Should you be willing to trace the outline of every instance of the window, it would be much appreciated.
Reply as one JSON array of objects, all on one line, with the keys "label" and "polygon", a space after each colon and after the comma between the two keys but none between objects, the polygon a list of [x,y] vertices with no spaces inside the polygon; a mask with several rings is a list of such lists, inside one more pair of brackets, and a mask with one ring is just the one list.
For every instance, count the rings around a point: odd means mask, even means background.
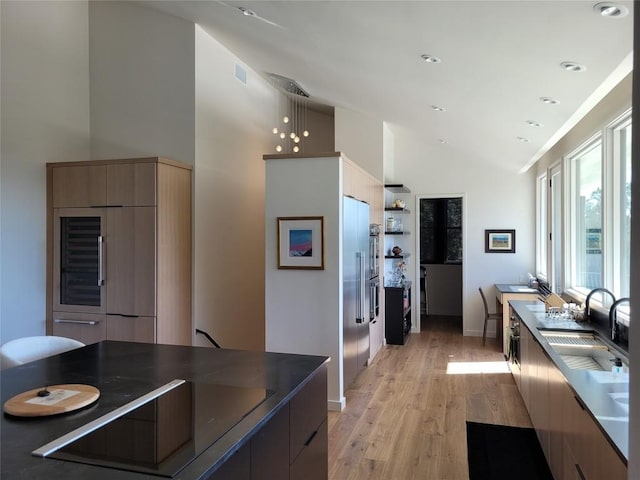
[{"label": "window", "polygon": [[[553,291],[557,293],[567,292],[577,297],[584,296],[593,288],[602,287],[609,289],[619,298],[629,296],[630,258],[631,183],[632,179],[631,154],[631,110],[605,126],[588,141],[565,157],[562,163],[553,166],[537,178],[537,270],[543,279],[549,282]],[[623,316],[627,309],[622,307]]]},{"label": "window", "polygon": [[436,198],[432,199],[420,199],[420,264],[462,264],[462,198]]},{"label": "window", "polygon": [[547,254],[548,237],[547,233],[548,229],[547,224],[548,194],[548,178],[546,172],[538,177],[536,190],[537,198],[536,232],[537,232],[536,276],[544,280],[548,279],[547,268],[547,263],[548,259]]},{"label": "window", "polygon": [[564,287],[563,278],[564,275],[563,262],[563,200],[562,193],[563,189],[561,164],[559,164],[551,168],[550,175],[550,220],[549,241],[551,253],[550,259],[551,279],[550,283],[552,291],[559,294],[563,291]]},{"label": "window", "polygon": [[629,297],[630,263],[630,240],[631,218],[631,118],[625,118],[622,122],[612,127],[613,156],[614,160],[613,177],[613,240],[612,282],[614,290],[619,293],[619,297]]},{"label": "window", "polygon": [[603,246],[602,165],[602,142],[600,136],[569,157],[570,181],[570,240],[569,244],[570,262],[569,282],[571,287],[586,293],[592,289],[603,286],[603,257],[602,250]]}]

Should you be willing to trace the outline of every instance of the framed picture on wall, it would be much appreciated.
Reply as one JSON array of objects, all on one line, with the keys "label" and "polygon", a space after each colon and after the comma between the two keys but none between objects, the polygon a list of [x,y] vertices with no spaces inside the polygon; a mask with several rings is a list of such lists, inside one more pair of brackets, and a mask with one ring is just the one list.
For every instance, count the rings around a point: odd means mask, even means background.
[{"label": "framed picture on wall", "polygon": [[308,217],[278,217],[278,269],[324,269],[324,216],[310,216]]},{"label": "framed picture on wall", "polygon": [[485,253],[515,253],[515,230],[501,230],[487,229],[485,232]]}]

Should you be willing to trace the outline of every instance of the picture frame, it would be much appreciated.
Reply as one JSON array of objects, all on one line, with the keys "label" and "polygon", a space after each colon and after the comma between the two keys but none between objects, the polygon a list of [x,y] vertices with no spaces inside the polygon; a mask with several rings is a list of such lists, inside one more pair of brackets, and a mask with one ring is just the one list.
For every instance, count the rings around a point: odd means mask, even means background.
[{"label": "picture frame", "polygon": [[301,269],[324,270],[324,216],[300,216],[298,217],[277,217],[278,231],[278,269]]},{"label": "picture frame", "polygon": [[485,253],[516,253],[516,231],[513,229],[485,229]]}]

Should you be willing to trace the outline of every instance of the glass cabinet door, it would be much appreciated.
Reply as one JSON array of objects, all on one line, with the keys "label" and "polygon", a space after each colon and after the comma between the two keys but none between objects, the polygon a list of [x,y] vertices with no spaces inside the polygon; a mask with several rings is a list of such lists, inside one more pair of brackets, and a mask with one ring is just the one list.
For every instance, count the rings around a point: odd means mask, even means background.
[{"label": "glass cabinet door", "polygon": [[104,246],[105,215],[103,209],[84,209],[56,209],[54,216],[54,310],[60,311],[79,312],[105,313],[104,276],[105,253]]}]

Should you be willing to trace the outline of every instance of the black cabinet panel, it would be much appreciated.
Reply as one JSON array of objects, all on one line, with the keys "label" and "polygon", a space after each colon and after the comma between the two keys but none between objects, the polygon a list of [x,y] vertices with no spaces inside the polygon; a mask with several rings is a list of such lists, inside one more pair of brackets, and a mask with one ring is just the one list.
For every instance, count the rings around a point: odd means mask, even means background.
[{"label": "black cabinet panel", "polygon": [[241,448],[215,471],[207,480],[251,480],[251,471],[250,467],[251,463],[251,452],[250,445],[248,444]]},{"label": "black cabinet panel", "polygon": [[326,417],[314,435],[305,446],[294,462],[291,466],[290,476],[290,480],[327,480],[328,476],[328,425]]},{"label": "black cabinet panel", "polygon": [[411,328],[411,307],[410,303],[411,295],[411,286],[405,287],[385,287],[385,336],[387,344],[404,345],[406,338]]},{"label": "black cabinet panel", "polygon": [[326,367],[323,367],[303,388],[290,402],[290,423],[291,427],[290,450],[290,462],[294,461],[327,415],[327,374]]},{"label": "black cabinet panel", "polygon": [[289,405],[287,404],[273,417],[266,424],[251,440],[251,480],[289,480]]}]

